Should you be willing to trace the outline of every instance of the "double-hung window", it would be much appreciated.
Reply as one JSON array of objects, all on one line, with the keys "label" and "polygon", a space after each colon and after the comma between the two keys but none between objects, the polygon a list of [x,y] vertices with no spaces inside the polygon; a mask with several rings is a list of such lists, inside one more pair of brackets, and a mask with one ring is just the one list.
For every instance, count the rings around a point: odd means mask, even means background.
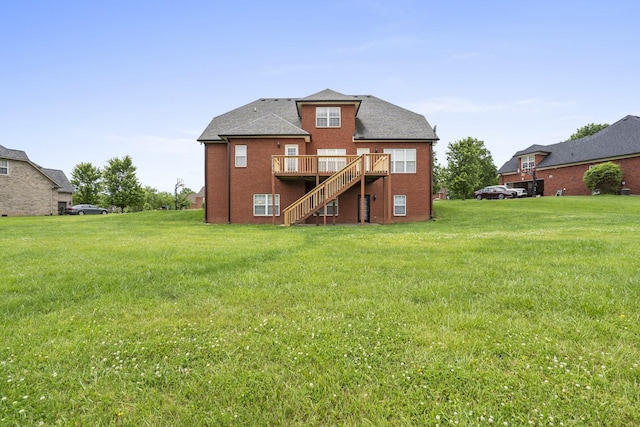
[{"label": "double-hung window", "polygon": [[394,195],[394,216],[406,216],[406,195]]},{"label": "double-hung window", "polygon": [[416,173],[416,149],[384,149],[384,153],[390,154],[391,158],[391,173]]},{"label": "double-hung window", "polygon": [[[253,216],[270,216],[274,215],[273,213],[274,203],[274,198],[272,198],[272,194],[254,194],[253,199]],[[280,216],[280,194],[275,194],[275,216]]]},{"label": "double-hung window", "polygon": [[522,170],[528,170],[532,169],[535,165],[535,156],[533,155],[527,155],[522,157],[521,162]]},{"label": "double-hung window", "polygon": [[326,156],[337,155],[343,157],[320,157],[318,160],[318,168],[320,172],[336,172],[342,169],[346,166],[346,149],[318,149],[317,152],[318,156]]},{"label": "double-hung window", "polygon": [[340,127],[341,118],[340,107],[316,107],[316,127],[320,128],[325,127]]},{"label": "double-hung window", "polygon": [[338,198],[336,198],[336,199],[328,203],[327,202],[326,209],[322,208],[318,211],[318,215],[321,216],[338,216]]},{"label": "double-hung window", "polygon": [[8,160],[4,159],[0,159],[0,175],[8,175]]},{"label": "double-hung window", "polygon": [[247,167],[247,146],[245,145],[236,145],[235,148],[235,166],[238,167]]}]

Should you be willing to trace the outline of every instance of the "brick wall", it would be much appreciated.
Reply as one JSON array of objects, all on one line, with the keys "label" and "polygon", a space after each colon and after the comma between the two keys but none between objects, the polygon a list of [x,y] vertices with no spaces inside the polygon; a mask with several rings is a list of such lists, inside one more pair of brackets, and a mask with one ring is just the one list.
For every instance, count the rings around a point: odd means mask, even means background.
[{"label": "brick wall", "polygon": [[[382,178],[366,185],[365,192],[370,198],[370,223],[384,223],[386,201],[393,206],[393,195],[407,195],[407,216],[396,217],[392,216],[392,209],[388,209],[391,222],[404,222],[431,219],[431,147],[430,143],[354,142],[355,124],[355,107],[351,105],[341,105],[341,128],[316,128],[315,118],[316,106],[302,105],[302,128],[312,134],[311,142],[305,142],[303,138],[247,138],[231,139],[230,143],[207,144],[205,148],[207,192],[205,196],[207,223],[229,223],[229,203],[231,223],[272,224],[274,219],[270,216],[253,216],[253,194],[280,194],[280,212],[314,187],[316,183],[298,179],[272,179],[272,154],[286,155],[285,145],[298,144],[298,155],[316,155],[318,149],[345,148],[347,155],[357,155],[357,148],[368,148],[370,153],[383,152],[385,148],[415,148],[418,173],[406,174],[393,174],[388,180],[391,186],[390,195],[385,195]],[[340,196],[337,223],[356,223],[358,215],[358,198],[361,186],[357,184]],[[235,167],[235,145],[247,145],[247,167]],[[276,224],[282,224],[284,219],[282,213],[276,220]],[[315,223],[316,219],[311,217],[306,222]],[[232,190],[229,201],[228,190],[230,185]],[[334,220],[327,217],[327,222]],[[227,145],[231,151],[228,155]],[[227,169],[228,160],[231,166]]]},{"label": "brick wall", "polygon": [[20,161],[9,160],[9,175],[0,175],[0,215],[13,216],[33,216],[57,214],[58,190],[52,190],[53,183],[29,163]]},{"label": "brick wall", "polygon": [[[562,195],[591,195],[591,191],[586,187],[583,181],[583,176],[590,166],[600,164],[605,162],[594,162],[590,163],[556,168],[542,169],[537,171],[536,177],[538,181],[544,180],[544,196],[554,196],[558,190],[562,190]],[[640,194],[640,157],[632,157],[634,158],[621,159],[612,161],[621,167],[623,174],[623,179],[625,186],[631,190],[631,194]],[[501,177],[500,182],[506,184],[515,184],[519,182],[531,181],[531,177],[527,174],[514,174]]]}]

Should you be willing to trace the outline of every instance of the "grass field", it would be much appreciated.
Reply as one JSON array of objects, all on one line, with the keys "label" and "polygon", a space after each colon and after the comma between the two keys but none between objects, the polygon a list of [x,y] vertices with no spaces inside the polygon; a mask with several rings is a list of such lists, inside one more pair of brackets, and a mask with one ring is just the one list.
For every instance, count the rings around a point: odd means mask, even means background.
[{"label": "grass field", "polygon": [[68,426],[376,425],[627,426],[640,424],[640,197],[549,197],[499,201],[436,201],[436,221],[389,226],[283,227],[202,224],[202,212],[153,212],[119,215],[74,217],[0,218],[0,425]]}]

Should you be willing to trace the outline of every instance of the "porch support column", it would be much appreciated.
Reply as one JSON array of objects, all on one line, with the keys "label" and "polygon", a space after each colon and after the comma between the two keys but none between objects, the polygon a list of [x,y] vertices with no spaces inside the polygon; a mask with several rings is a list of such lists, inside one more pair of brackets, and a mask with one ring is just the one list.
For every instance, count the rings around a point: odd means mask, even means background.
[{"label": "porch support column", "polygon": [[388,224],[391,224],[392,216],[393,202],[393,198],[391,188],[391,175],[390,172],[386,179],[387,181],[386,196],[387,200],[385,209],[387,210],[387,218]]},{"label": "porch support column", "polygon": [[382,195],[383,215],[383,224],[387,224],[387,196],[386,192],[387,182],[387,177],[383,175],[382,179],[383,179],[382,183],[383,183]]},{"label": "porch support column", "polygon": [[360,194],[361,194],[360,201],[360,224],[364,226],[365,220],[365,175],[363,172],[361,175]]},{"label": "porch support column", "polygon": [[275,172],[273,169],[273,157],[272,160],[272,223],[275,227],[276,223],[276,218],[275,205],[276,207],[275,198],[275,193],[276,183]]}]

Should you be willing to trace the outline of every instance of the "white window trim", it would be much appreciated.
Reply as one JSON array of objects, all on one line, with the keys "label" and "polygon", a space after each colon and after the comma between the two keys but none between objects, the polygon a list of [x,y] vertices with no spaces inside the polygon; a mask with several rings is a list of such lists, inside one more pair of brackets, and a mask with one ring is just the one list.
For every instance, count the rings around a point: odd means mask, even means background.
[{"label": "white window trim", "polygon": [[[401,149],[384,149],[384,153],[390,154],[391,158],[391,173],[404,174],[413,174],[417,173],[417,150],[414,148],[403,148]],[[402,171],[398,171],[395,164],[402,164]],[[413,165],[413,170],[408,170],[410,165]],[[412,158],[406,159],[408,158],[407,154],[410,153]],[[402,159],[397,159],[402,156]]]},{"label": "white window trim", "polygon": [[[8,160],[4,159],[0,159],[0,175],[9,175],[9,164]],[[5,172],[4,173],[1,171],[5,170]]]},{"label": "white window trim", "polygon": [[[393,209],[393,215],[396,216],[406,216],[407,214],[406,195],[394,195],[393,204],[394,202]],[[401,214],[397,213],[396,209],[399,207],[403,207],[405,212]],[[398,203],[397,199],[399,198],[403,198],[403,203]]]},{"label": "white window trim", "polygon": [[[341,111],[340,107],[316,107],[316,128],[341,128]],[[324,123],[320,122],[324,120]]]},{"label": "white window trim", "polygon": [[532,169],[535,165],[535,155],[526,155],[521,158],[521,166],[522,170],[527,170]]},{"label": "white window trim", "polygon": [[[269,212],[273,207],[272,194],[253,194],[253,216],[268,217],[274,216]],[[275,216],[280,216],[280,195],[275,193],[275,209],[276,211]],[[256,208],[265,206],[264,213],[256,213]],[[257,198],[264,198],[264,203],[257,202]]]},{"label": "white window trim", "polygon": [[[298,158],[287,158],[285,162],[285,171],[290,172],[294,172],[298,171]],[[298,156],[299,152],[299,146],[296,144],[285,144],[285,156]]]},{"label": "white window trim", "polygon": [[235,148],[235,167],[247,167],[247,145],[236,145]]},{"label": "white window trim", "polygon": [[335,216],[339,216],[339,207],[338,198],[336,198],[336,199],[326,204],[327,210],[326,208],[327,212],[325,215],[325,209],[324,207],[320,209],[317,213],[318,216],[327,216],[329,217],[334,216],[333,213],[335,210]]},{"label": "white window trim", "polygon": [[317,155],[320,156],[331,156],[329,155],[344,156],[342,157],[331,158],[327,157],[322,157],[318,159],[318,170],[321,172],[336,172],[342,169],[346,166],[346,149],[317,149]]}]

